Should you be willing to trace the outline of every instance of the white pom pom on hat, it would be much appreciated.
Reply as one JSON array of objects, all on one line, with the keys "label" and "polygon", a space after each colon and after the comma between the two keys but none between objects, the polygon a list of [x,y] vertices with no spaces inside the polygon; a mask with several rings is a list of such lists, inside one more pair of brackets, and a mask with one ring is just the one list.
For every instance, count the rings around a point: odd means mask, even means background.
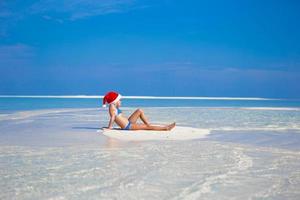
[{"label": "white pom pom on hat", "polygon": [[103,102],[102,107],[106,107],[106,103],[109,104],[115,103],[116,102],[120,100],[122,96],[120,96],[122,95],[118,93],[113,91],[111,91],[107,93],[106,94],[103,98]]}]

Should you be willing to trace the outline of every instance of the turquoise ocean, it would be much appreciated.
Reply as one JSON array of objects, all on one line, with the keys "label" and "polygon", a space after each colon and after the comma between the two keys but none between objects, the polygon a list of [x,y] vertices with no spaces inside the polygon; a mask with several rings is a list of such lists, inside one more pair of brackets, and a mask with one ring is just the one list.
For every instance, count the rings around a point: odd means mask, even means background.
[{"label": "turquoise ocean", "polygon": [[[296,107],[300,108],[300,100],[296,99],[277,99],[255,100],[239,100],[231,99],[227,100],[209,99],[143,99],[123,99],[123,106],[130,107],[197,107],[281,107],[285,107],[289,108],[292,107]],[[49,97],[41,98],[21,98],[9,97],[1,98],[0,96],[0,112],[10,112],[24,110],[50,109],[61,108],[94,108],[101,107],[102,103],[102,98],[47,98]]]}]

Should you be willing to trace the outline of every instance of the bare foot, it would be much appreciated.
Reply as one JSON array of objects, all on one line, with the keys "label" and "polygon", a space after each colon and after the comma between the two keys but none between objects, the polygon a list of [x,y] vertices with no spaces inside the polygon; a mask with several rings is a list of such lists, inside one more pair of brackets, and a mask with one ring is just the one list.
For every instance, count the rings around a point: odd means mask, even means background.
[{"label": "bare foot", "polygon": [[176,125],[175,121],[174,123],[170,124],[167,126],[167,130],[169,130],[169,131],[173,129]]}]

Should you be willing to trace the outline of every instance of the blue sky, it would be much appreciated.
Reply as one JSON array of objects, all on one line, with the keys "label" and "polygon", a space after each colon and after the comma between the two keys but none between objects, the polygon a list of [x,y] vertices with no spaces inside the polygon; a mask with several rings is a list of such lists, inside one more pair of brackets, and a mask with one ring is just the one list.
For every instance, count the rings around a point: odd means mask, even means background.
[{"label": "blue sky", "polygon": [[0,94],[21,95],[73,95],[80,94],[101,95],[109,90],[116,90],[125,95],[190,96],[210,96],[296,98],[300,98],[300,2],[295,0],[261,1],[256,0],[242,1],[235,0],[219,1],[195,1],[160,0],[154,1],[122,0],[63,0],[17,1],[0,1]]}]

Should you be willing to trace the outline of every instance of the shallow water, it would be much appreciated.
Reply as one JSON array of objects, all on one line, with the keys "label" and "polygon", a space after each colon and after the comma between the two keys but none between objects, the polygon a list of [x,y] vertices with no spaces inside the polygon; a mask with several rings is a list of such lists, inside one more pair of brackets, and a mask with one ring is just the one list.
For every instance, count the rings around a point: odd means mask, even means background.
[{"label": "shallow water", "polygon": [[[188,141],[166,141],[124,142],[108,138],[97,132],[100,127],[107,125],[108,121],[107,111],[103,109],[84,108],[76,109],[51,109],[5,113],[0,116],[0,185],[1,192],[0,199],[300,199],[300,173],[300,111],[296,109],[255,109],[194,107],[190,108],[174,107],[145,107],[144,111],[152,122],[159,123],[168,123],[174,121],[179,125],[211,130],[211,134],[204,139]],[[128,116],[135,108],[128,107],[123,109],[124,114]]]},{"label": "shallow water", "polygon": [[179,142],[149,142],[141,144],[119,145],[117,141],[108,141],[106,146],[98,147],[58,147],[54,148],[46,147],[42,148],[16,147],[1,146],[1,199],[84,199],[88,198],[95,199],[207,199],[259,199],[263,198],[280,199],[299,199],[300,173],[300,160],[299,153],[291,151],[252,147],[233,144],[203,141]]}]

